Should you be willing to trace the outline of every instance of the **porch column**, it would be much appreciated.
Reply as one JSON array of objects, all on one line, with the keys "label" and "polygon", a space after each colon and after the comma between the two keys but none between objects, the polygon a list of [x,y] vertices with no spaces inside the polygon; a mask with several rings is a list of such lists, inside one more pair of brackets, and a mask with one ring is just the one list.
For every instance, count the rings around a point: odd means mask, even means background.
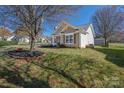
[{"label": "porch column", "polygon": [[54,35],[52,35],[52,45],[55,45],[54,40]]},{"label": "porch column", "polygon": [[74,32],[72,36],[73,36],[73,45],[75,45],[75,41],[74,43],[75,39],[74,41],[75,37],[74,39]]},{"label": "porch column", "polygon": [[63,35],[60,35],[60,44],[63,44]]},{"label": "porch column", "polygon": [[63,42],[64,38],[63,36],[64,34],[65,33],[61,32],[60,37],[60,44],[61,44],[65,43]]}]

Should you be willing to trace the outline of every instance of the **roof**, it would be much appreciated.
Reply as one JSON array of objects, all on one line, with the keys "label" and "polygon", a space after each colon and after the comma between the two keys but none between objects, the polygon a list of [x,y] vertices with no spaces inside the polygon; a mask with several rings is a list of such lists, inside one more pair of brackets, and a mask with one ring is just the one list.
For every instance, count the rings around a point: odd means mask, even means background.
[{"label": "roof", "polygon": [[12,34],[13,33],[9,31],[9,29],[2,27],[0,29],[0,36],[11,36]]},{"label": "roof", "polygon": [[[16,29],[14,33],[16,36],[23,37],[29,37],[29,32],[30,32],[27,28],[23,27],[20,27]],[[38,34],[37,37],[34,38],[40,38],[41,36],[41,34]],[[39,31],[39,33],[40,33],[40,32]]]},{"label": "roof", "polygon": [[67,33],[80,32],[84,34],[87,34],[87,32],[86,32],[88,28],[90,25],[91,24],[87,24],[79,26],[74,26],[64,21],[62,21],[55,29],[55,30],[53,34],[58,34],[63,33],[61,32]]},{"label": "roof", "polygon": [[40,38],[43,38],[47,40],[51,41],[51,37],[46,36],[42,35],[41,34]]},{"label": "roof", "polygon": [[14,33],[15,34],[18,36],[22,36],[21,37],[25,36],[29,36],[27,29],[22,27],[23,28],[20,27],[19,29],[18,27]]},{"label": "roof", "polygon": [[80,28],[84,30],[85,32],[87,30],[90,25],[91,24],[83,24],[85,25],[77,26]]}]

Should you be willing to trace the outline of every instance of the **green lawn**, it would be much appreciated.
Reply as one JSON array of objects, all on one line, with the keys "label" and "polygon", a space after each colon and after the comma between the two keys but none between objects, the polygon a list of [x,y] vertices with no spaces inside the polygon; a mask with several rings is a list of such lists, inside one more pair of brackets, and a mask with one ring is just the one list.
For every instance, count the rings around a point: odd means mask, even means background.
[{"label": "green lawn", "polygon": [[17,48],[18,47],[28,48],[28,46],[21,45],[17,45],[1,47],[0,50],[0,87],[124,87],[124,44],[110,44],[110,48],[101,47],[97,46],[93,49],[88,48],[84,49],[70,48],[38,48],[36,49],[45,53],[38,61],[36,60],[28,60],[22,59],[24,60],[15,59],[8,57],[5,53],[5,51],[11,50]]}]

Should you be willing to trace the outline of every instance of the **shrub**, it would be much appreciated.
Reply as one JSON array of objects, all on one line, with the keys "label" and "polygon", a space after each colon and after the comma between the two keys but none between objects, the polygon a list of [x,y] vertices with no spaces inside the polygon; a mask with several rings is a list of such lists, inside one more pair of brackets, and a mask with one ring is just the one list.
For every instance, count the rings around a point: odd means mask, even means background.
[{"label": "shrub", "polygon": [[62,48],[66,48],[66,46],[62,44],[61,44],[57,47]]},{"label": "shrub", "polygon": [[43,48],[41,47],[46,48],[52,48],[57,47],[51,44],[43,44],[45,45],[41,45],[38,47]]},{"label": "shrub", "polygon": [[94,48],[94,45],[92,44],[90,44],[85,47],[87,48]]},{"label": "shrub", "polygon": [[0,47],[3,46],[13,45],[17,45],[18,43],[15,41],[0,41]]}]

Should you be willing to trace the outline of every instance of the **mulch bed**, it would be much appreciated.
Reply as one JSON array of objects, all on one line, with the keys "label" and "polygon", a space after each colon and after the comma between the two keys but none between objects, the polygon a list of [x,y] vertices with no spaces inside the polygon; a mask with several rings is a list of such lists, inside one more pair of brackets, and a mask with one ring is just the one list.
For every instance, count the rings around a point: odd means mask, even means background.
[{"label": "mulch bed", "polygon": [[27,62],[36,60],[40,60],[42,56],[44,53],[43,53],[39,51],[31,51],[31,52],[28,50],[10,50],[12,51],[8,51],[7,54],[9,56],[16,59],[22,59],[27,61]]}]

